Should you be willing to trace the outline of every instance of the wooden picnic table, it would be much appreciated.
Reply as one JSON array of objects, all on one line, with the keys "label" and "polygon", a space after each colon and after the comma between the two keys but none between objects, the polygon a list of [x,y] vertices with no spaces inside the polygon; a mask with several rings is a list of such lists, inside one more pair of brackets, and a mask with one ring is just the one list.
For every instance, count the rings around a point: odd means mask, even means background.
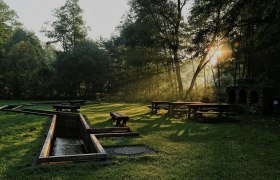
[{"label": "wooden picnic table", "polygon": [[71,101],[67,101],[72,105],[81,104],[85,104],[86,101],[84,100],[69,100]]},{"label": "wooden picnic table", "polygon": [[[182,108],[184,106],[188,106],[190,104],[203,103],[201,102],[194,102],[180,101],[176,101],[174,102],[168,102],[168,114],[173,115],[174,113],[174,109],[178,108]],[[187,114],[187,108],[189,107],[185,107],[185,109],[184,109],[186,112]]]},{"label": "wooden picnic table", "polygon": [[[189,119],[192,113],[193,115],[193,117],[196,118],[198,114],[212,114],[210,113],[214,114],[214,113],[219,115],[219,118],[221,118],[221,116],[224,112],[226,115],[227,120],[229,116],[229,108],[233,106],[232,104],[224,103],[192,103],[194,104],[189,104],[187,105],[189,109],[188,112],[188,117]],[[213,111],[209,111],[210,109],[215,110]]]},{"label": "wooden picnic table", "polygon": [[53,108],[57,110],[55,111],[62,111],[64,109],[70,109],[72,113],[73,112],[76,112],[78,108],[79,110],[80,108],[80,106],[74,105],[63,105],[59,104],[57,105],[53,105]]},{"label": "wooden picnic table", "polygon": [[160,107],[158,106],[161,104],[167,104],[170,102],[166,101],[152,101],[151,104],[151,109],[152,113],[157,113],[157,111]]}]

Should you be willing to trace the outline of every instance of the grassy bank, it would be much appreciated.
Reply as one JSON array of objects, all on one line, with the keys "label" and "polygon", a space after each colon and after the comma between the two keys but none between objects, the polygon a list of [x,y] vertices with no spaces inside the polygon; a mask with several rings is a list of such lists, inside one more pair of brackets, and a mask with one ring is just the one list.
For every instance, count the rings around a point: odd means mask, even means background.
[{"label": "grassy bank", "polygon": [[100,139],[101,144],[104,146],[136,145],[141,144],[146,145],[158,152],[156,155],[149,155],[134,157],[113,157],[111,161],[107,162],[90,162],[32,168],[31,166],[33,158],[39,149],[44,137],[44,132],[50,119],[44,117],[0,112],[0,160],[0,179],[6,178],[47,179],[127,179],[275,179],[280,178],[280,172],[279,168],[280,160],[280,134],[279,119],[272,119],[272,117],[237,117],[241,121],[238,123],[201,123],[180,119],[170,118],[165,115],[165,110],[156,115],[151,115],[148,108],[144,105],[140,104],[113,104],[107,103],[105,104],[99,104],[83,106],[81,112],[88,117],[89,121],[96,127],[112,126],[108,112],[117,111],[131,116],[128,125],[135,131],[139,131],[142,135],[137,138],[110,138]]}]

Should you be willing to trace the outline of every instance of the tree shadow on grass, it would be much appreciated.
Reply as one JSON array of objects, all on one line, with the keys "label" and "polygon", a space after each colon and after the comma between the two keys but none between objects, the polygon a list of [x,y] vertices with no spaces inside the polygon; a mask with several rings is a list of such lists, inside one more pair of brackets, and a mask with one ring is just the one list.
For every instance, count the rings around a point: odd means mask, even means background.
[{"label": "tree shadow on grass", "polygon": [[132,122],[137,124],[137,123],[141,124],[137,130],[142,133],[145,134],[150,134],[156,132],[174,130],[178,125],[176,124],[180,124],[185,123],[181,120],[175,120],[171,118],[167,115],[161,115],[163,116],[157,115],[145,114],[140,118]]}]

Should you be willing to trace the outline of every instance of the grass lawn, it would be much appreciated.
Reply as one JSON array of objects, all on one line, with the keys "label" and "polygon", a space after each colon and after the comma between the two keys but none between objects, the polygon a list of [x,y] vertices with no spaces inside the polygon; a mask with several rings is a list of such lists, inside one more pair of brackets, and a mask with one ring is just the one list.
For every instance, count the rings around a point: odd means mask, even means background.
[{"label": "grass lawn", "polygon": [[82,106],[81,113],[87,116],[90,122],[96,127],[112,126],[108,112],[117,111],[131,116],[128,124],[133,130],[141,133],[140,137],[128,138],[106,138],[100,139],[101,144],[106,147],[112,146],[133,145],[146,145],[158,152],[156,155],[149,155],[133,157],[113,157],[109,162],[93,162],[77,163],[64,165],[44,166],[32,168],[32,162],[35,155],[37,154],[44,139],[44,134],[48,127],[50,119],[45,117],[12,113],[0,112],[0,179],[279,179],[280,177],[280,119],[276,118],[259,116],[237,117],[241,123],[200,123],[182,119],[170,118],[165,115],[165,111],[161,111],[156,115],[151,115],[148,108],[142,104],[114,103],[116,104],[107,103],[103,104],[98,104]]}]

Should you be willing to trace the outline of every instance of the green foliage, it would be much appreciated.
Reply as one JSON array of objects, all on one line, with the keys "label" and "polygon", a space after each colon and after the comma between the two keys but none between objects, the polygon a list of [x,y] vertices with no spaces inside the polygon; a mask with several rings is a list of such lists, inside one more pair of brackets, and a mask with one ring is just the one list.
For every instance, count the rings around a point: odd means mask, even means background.
[{"label": "green foliage", "polygon": [[60,54],[57,61],[55,62],[56,76],[56,84],[58,96],[65,97],[74,98],[78,96],[79,98],[94,97],[96,92],[103,92],[110,91],[111,85],[110,69],[109,62],[109,58],[106,52],[102,50],[93,42],[89,41],[84,41],[86,42],[81,43],[74,48],[71,54],[65,53]]},{"label": "green foliage", "polygon": [[168,0],[161,1],[143,0],[131,0],[130,3],[131,7],[131,11],[135,14],[135,19],[137,19],[141,22],[143,21],[148,23],[152,28],[150,29],[156,29],[158,33],[155,33],[155,37],[161,41],[161,45],[163,49],[168,49],[173,62],[172,66],[175,66],[174,70],[176,71],[176,79],[178,86],[178,93],[180,97],[183,92],[183,85],[181,75],[181,71],[179,62],[183,61],[180,56],[179,52],[182,48],[183,39],[186,38],[182,32],[184,25],[183,17],[182,12],[188,0],[180,0],[176,1]]},{"label": "green foliage", "polygon": [[13,32],[13,28],[17,23],[17,21],[15,20],[17,16],[15,11],[10,9],[8,5],[2,0],[0,0],[0,58],[2,57],[4,53],[3,44],[9,39]]},{"label": "green foliage", "polygon": [[[93,98],[96,92],[104,92],[118,95],[120,100],[138,101],[154,99],[182,99],[183,87],[189,86],[183,99],[199,99],[203,97],[212,101],[221,99],[215,95],[224,93],[208,91],[209,85],[214,86],[212,89],[219,91],[225,89],[225,86],[236,85],[237,79],[252,78],[261,84],[267,86],[279,86],[280,69],[279,58],[280,40],[279,36],[280,22],[279,0],[265,1],[257,0],[253,1],[239,0],[195,0],[189,12],[185,11],[187,0],[129,0],[130,9],[124,21],[119,27],[119,35],[102,42],[93,42],[87,38],[87,28],[83,19],[83,13],[78,0],[67,0],[64,5],[54,10],[54,21],[50,22],[49,27],[43,30],[50,41],[45,45],[32,33],[19,26],[16,20],[16,13],[0,0],[0,98],[7,98]],[[211,49],[225,48],[231,49],[232,55],[223,55],[223,61],[213,66],[213,80],[207,79],[204,73],[204,83],[197,82],[197,78],[201,79],[201,73],[208,65],[211,59]],[[58,50],[49,45],[53,43],[59,43]],[[205,85],[198,88],[199,83]],[[189,15],[186,20],[184,15]]]},{"label": "green foliage", "polygon": [[55,9],[54,16],[57,19],[51,23],[51,26],[52,30],[43,30],[48,38],[52,39],[53,40],[48,43],[55,43],[59,42],[64,51],[65,52],[69,52],[75,48],[78,44],[83,42],[85,39],[87,35],[87,28],[85,25],[82,15],[83,11],[80,7],[78,3],[80,1],[76,0],[67,0],[65,4],[61,7],[57,9]]},{"label": "green foliage", "polygon": [[[43,46],[39,39],[33,33],[21,28],[15,28],[14,32],[11,31],[11,36],[1,45],[6,53],[0,60],[0,97],[9,98],[30,98],[34,99],[45,98],[78,98],[95,97],[95,92],[108,92],[112,89],[113,79],[110,74],[112,70],[108,55],[106,51],[101,49],[96,43],[86,39],[86,29],[82,16],[82,10],[78,4],[78,0],[68,0],[65,5],[55,10],[54,16],[57,19],[51,24],[52,30],[45,30],[46,35],[54,41],[50,42]],[[64,52],[57,51],[49,44],[54,42],[59,42],[63,48]],[[6,10],[11,14],[15,11]]]},{"label": "green foliage", "polygon": [[279,70],[279,42],[280,42],[279,29],[280,25],[279,20],[279,0],[276,0],[271,2],[261,1],[241,1],[241,4],[237,14],[238,18],[234,29],[229,33],[228,40],[231,43],[233,51],[233,59],[229,61],[227,66],[224,70],[223,74],[230,74],[233,80],[230,84],[236,84],[236,79],[242,79],[247,78],[255,80],[258,84],[266,86],[279,86],[278,82],[280,77]]},{"label": "green foliage", "polygon": [[41,78],[44,74],[42,69],[46,68],[47,64],[44,60],[44,51],[38,38],[32,33],[18,27],[13,35],[5,45],[5,50],[7,53],[2,65],[3,65],[5,74],[4,84],[5,90],[7,94],[3,96],[8,96],[16,98],[24,97],[36,97],[43,94],[40,94],[44,92],[38,92],[39,88],[38,87],[40,82]]}]

